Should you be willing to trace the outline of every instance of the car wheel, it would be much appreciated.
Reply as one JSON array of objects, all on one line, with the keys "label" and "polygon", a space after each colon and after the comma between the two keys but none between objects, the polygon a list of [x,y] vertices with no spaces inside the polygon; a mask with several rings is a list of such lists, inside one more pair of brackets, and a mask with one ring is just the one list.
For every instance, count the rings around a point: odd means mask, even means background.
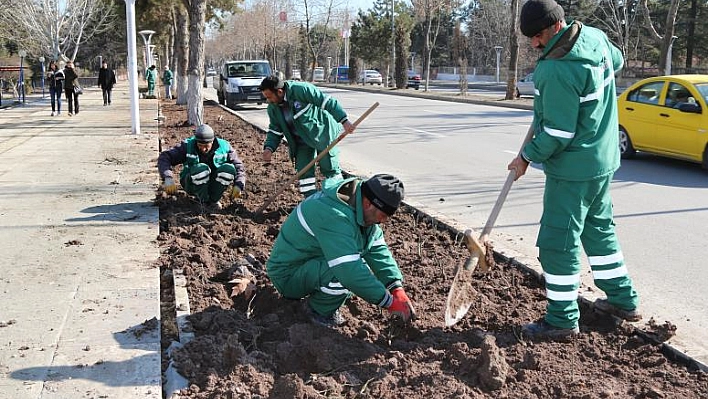
[{"label": "car wheel", "polygon": [[630,138],[628,134],[624,128],[620,127],[619,132],[619,143],[621,158],[626,159],[632,158],[636,155],[636,151],[634,148]]},{"label": "car wheel", "polygon": [[223,95],[219,92],[217,94],[218,102],[220,105],[224,105],[225,104],[225,100]]}]

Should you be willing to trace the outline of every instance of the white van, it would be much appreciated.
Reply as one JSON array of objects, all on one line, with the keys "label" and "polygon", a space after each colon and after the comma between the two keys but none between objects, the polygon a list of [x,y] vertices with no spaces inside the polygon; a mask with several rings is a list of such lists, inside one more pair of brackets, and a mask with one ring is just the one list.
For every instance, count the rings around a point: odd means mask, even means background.
[{"label": "white van", "polygon": [[272,70],[268,60],[238,60],[238,61],[226,61],[221,68],[218,79],[214,79],[214,87],[217,91],[217,95],[219,103],[230,108],[242,103],[251,103],[264,104],[266,100],[259,88],[260,84],[265,77],[272,74]]},{"label": "white van", "polygon": [[313,81],[316,82],[324,82],[325,80],[325,73],[324,68],[320,67],[316,67],[314,70],[313,75]]}]

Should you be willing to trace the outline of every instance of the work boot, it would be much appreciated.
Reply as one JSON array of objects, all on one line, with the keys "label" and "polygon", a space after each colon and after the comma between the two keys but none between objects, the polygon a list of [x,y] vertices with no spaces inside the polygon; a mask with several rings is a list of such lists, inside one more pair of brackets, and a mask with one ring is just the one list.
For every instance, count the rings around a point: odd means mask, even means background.
[{"label": "work boot", "polygon": [[579,329],[577,326],[573,328],[561,328],[553,326],[543,319],[527,324],[522,327],[522,335],[530,339],[541,339],[564,340],[576,335],[579,334]]},{"label": "work boot", "polygon": [[627,321],[632,322],[636,322],[642,320],[642,315],[635,309],[631,310],[627,310],[619,308],[614,305],[610,304],[607,299],[597,299],[594,304],[595,308],[603,312],[614,316]]},{"label": "work boot", "polygon": [[220,211],[222,209],[222,205],[220,201],[216,201],[218,202],[209,202],[205,204],[205,205],[207,212],[211,212],[211,213]]},{"label": "work boot", "polygon": [[306,314],[309,319],[314,323],[329,328],[333,328],[344,324],[346,321],[345,317],[341,313],[338,308],[332,315],[327,316],[317,313],[310,305],[308,300],[305,300],[303,306]]}]

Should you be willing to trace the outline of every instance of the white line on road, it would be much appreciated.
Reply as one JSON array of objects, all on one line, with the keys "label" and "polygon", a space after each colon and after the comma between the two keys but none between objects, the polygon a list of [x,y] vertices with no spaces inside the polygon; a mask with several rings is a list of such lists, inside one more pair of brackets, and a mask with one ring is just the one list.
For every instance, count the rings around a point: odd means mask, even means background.
[{"label": "white line on road", "polygon": [[413,128],[409,127],[402,127],[405,129],[419,133],[425,134],[437,137],[445,137],[445,135],[441,134],[439,134],[423,130]]}]

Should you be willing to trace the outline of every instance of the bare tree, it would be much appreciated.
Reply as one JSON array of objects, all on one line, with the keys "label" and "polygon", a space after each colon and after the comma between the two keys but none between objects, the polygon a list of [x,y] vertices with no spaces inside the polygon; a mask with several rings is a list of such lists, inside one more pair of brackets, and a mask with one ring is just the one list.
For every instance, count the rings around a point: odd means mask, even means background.
[{"label": "bare tree", "polygon": [[664,36],[658,33],[651,20],[648,5],[648,0],[641,0],[641,10],[642,8],[645,23],[645,27],[649,30],[650,38],[661,47],[659,62],[659,71],[665,71],[668,60],[667,59],[668,51],[674,39],[675,25],[677,15],[681,0],[671,0],[665,23],[665,31]]},{"label": "bare tree", "polygon": [[64,58],[74,60],[81,44],[97,34],[114,28],[115,14],[112,0],[12,0],[11,12],[4,8],[0,16],[0,37],[15,42],[33,56],[51,54],[54,59]]},{"label": "bare tree", "polygon": [[424,90],[428,91],[430,76],[430,66],[432,50],[435,46],[436,42],[442,23],[444,17],[449,14],[451,9],[459,7],[460,0],[412,0],[414,11],[419,20],[422,22],[425,30],[424,51],[423,59],[424,61],[425,86]]},{"label": "bare tree", "polygon": [[[601,18],[597,18],[598,27],[607,32],[609,37],[615,39],[613,40],[622,53],[625,59],[629,58],[630,50],[635,47],[638,39],[637,25],[638,9],[637,11],[638,0],[631,0],[628,2],[621,0],[600,0],[597,10],[600,14]],[[631,40],[634,36],[634,45]]]},{"label": "bare tree", "polygon": [[507,84],[505,99],[508,100],[515,98],[516,90],[518,68],[519,46],[518,40],[519,32],[518,24],[519,0],[511,0],[511,19],[509,35],[509,49],[510,55],[508,71]]},{"label": "bare tree", "polygon": [[189,16],[189,49],[187,73],[187,91],[186,95],[187,101],[188,123],[195,126],[203,125],[203,112],[202,85],[204,74],[205,25],[206,17],[206,0],[183,0]]}]

